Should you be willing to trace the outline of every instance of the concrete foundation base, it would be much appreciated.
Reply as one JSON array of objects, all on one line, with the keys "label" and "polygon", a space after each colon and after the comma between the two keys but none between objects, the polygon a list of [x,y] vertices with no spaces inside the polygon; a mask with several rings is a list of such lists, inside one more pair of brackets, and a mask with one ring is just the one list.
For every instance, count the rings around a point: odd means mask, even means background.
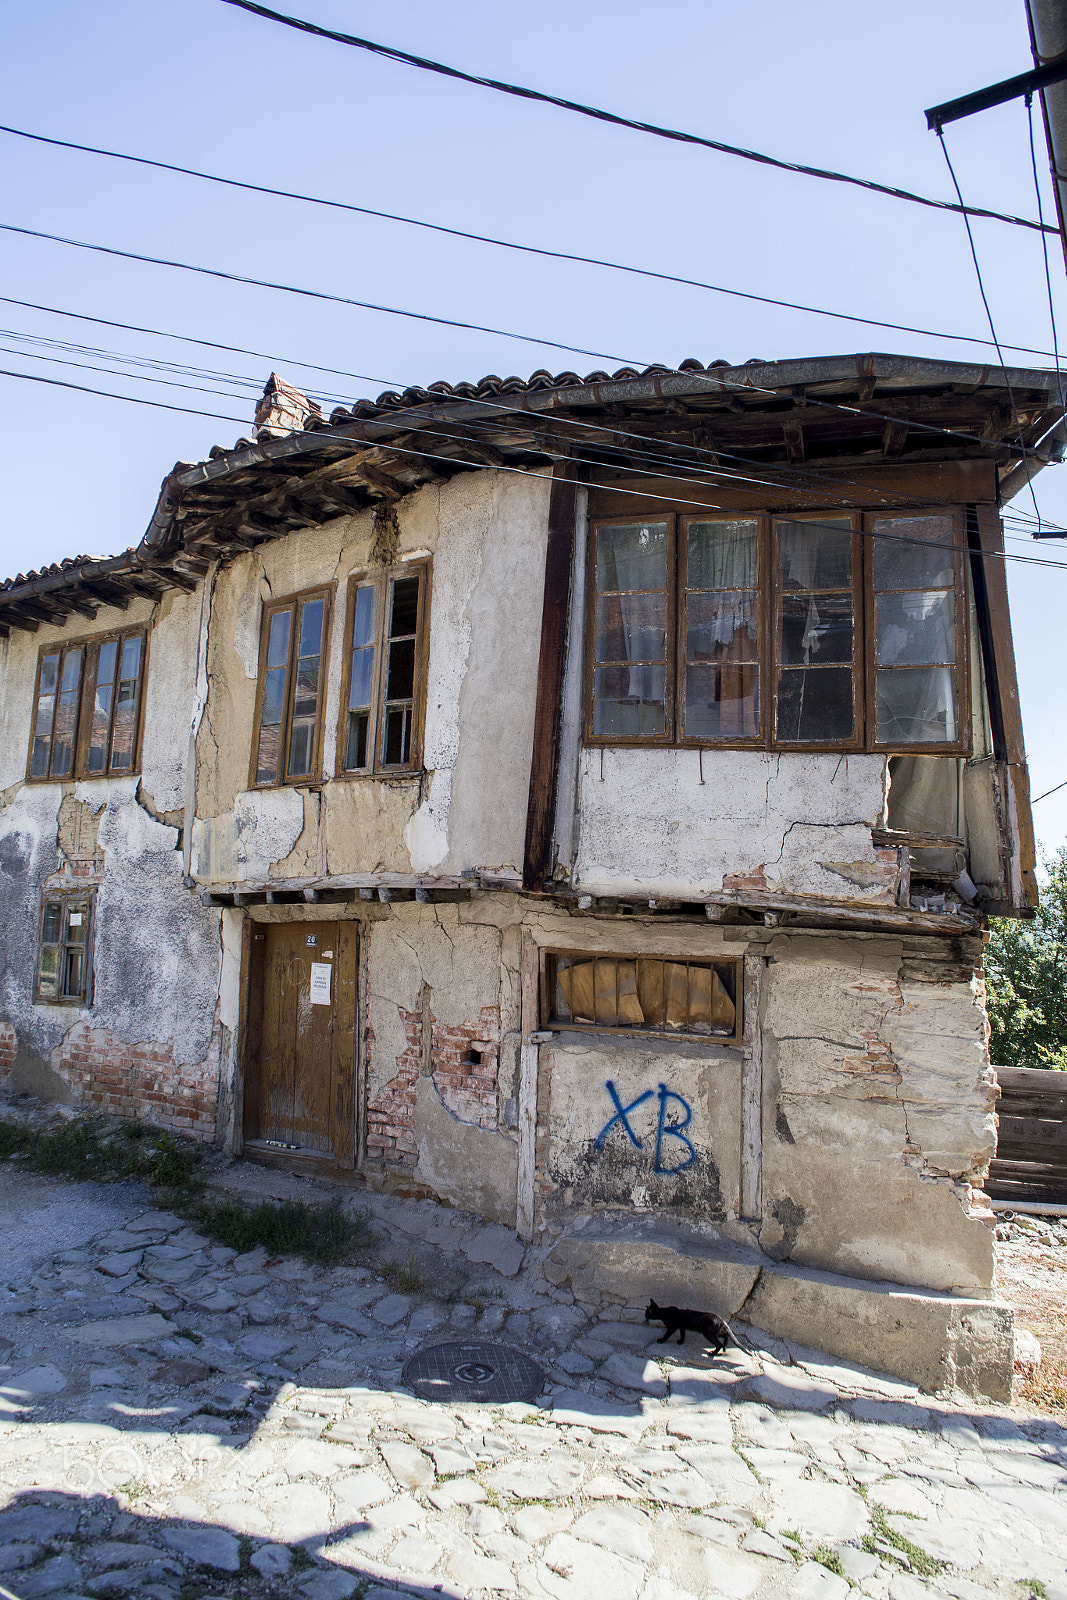
[{"label": "concrete foundation base", "polygon": [[541,1266],[545,1279],[587,1305],[619,1300],[636,1308],[655,1298],[658,1302],[712,1310],[728,1318],[736,1317],[770,1334],[909,1381],[928,1392],[952,1390],[1010,1404],[1014,1353],[1012,1308],[1000,1302],[959,1297],[923,1289],[832,1274],[773,1261],[758,1250],[688,1225],[631,1216],[584,1219],[553,1243]]}]

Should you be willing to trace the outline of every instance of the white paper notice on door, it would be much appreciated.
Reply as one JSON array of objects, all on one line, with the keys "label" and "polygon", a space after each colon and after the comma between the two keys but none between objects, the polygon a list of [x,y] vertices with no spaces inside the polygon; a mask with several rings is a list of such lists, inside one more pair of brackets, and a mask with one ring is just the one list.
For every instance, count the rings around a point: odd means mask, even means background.
[{"label": "white paper notice on door", "polygon": [[331,1001],[331,984],[332,964],[324,962],[320,963],[316,962],[311,964],[310,995],[310,1004],[320,1004],[329,1005]]}]

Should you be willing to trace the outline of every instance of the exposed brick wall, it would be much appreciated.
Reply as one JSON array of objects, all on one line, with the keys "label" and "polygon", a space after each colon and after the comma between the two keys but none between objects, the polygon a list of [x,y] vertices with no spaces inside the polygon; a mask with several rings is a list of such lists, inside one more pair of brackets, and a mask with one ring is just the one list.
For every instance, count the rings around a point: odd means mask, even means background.
[{"label": "exposed brick wall", "polygon": [[[444,1104],[459,1120],[485,1128],[496,1127],[500,1020],[498,1007],[484,1007],[478,1021],[446,1026],[432,1017],[431,1070],[434,1084]],[[395,1072],[369,1098],[367,1117],[367,1156],[394,1165],[414,1167],[418,1154],[414,1122],[416,1089],[422,1061],[422,1013],[398,1008],[405,1029],[406,1047],[397,1059]],[[376,1044],[372,1029],[367,1032],[368,1057],[374,1065]],[[472,1046],[480,1047],[481,1062],[473,1065],[467,1058]]]},{"label": "exposed brick wall", "polygon": [[0,1085],[4,1084],[10,1076],[10,1072],[15,1058],[17,1047],[17,1036],[14,1026],[7,1022],[0,1022]]},{"label": "exposed brick wall", "polygon": [[[373,1159],[413,1167],[418,1159],[414,1127],[414,1111],[416,1084],[420,1072],[422,1022],[421,1013],[400,1007],[399,1013],[404,1024],[407,1043],[405,1049],[397,1059],[395,1074],[379,1087],[368,1102],[367,1121],[367,1155]],[[376,1040],[372,1029],[367,1029],[368,1056],[373,1065],[376,1051]]]},{"label": "exposed brick wall", "polygon": [[128,1043],[106,1028],[94,1029],[85,1021],[75,1024],[52,1053],[52,1066],[69,1083],[78,1104],[93,1111],[138,1118],[155,1126],[204,1140],[214,1139],[219,1075],[219,1030],[216,1024],[205,1060],[191,1065],[175,1062],[171,1043]]},{"label": "exposed brick wall", "polygon": [[[449,1027],[433,1023],[432,1070],[433,1080],[443,1103],[460,1120],[486,1128],[495,1127],[497,1122],[497,1092],[500,1018],[498,1007],[483,1007],[478,1024],[470,1023]],[[475,1041],[479,1042],[480,1064],[474,1065],[465,1059]]]}]

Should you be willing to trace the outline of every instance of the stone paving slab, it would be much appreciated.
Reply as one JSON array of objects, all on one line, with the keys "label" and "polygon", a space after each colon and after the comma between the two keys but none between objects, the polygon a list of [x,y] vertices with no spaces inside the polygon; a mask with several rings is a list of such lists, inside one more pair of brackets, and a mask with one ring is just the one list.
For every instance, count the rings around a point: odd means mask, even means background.
[{"label": "stone paving slab", "polygon": [[[398,1294],[368,1269],[326,1269],[213,1247],[178,1218],[145,1209],[143,1194],[106,1200],[84,1185],[91,1225],[60,1239],[0,1295],[0,1582],[23,1600],[120,1592],[147,1599],[350,1600],[365,1584],[367,1597],[472,1600],[514,1595],[532,1600],[792,1600],[843,1600],[854,1591],[878,1600],[1067,1598],[1067,1430],[1051,1419],[920,1394],[911,1386],[769,1340],[767,1353],[709,1361],[695,1345],[660,1347],[638,1308],[609,1304],[598,1316],[535,1277],[536,1257],[505,1231],[430,1205],[375,1197],[374,1212],[396,1234],[447,1257],[472,1298]],[[410,1351],[471,1329],[530,1351],[549,1375],[543,1395],[507,1406],[435,1405],[402,1391],[398,1373]]]}]

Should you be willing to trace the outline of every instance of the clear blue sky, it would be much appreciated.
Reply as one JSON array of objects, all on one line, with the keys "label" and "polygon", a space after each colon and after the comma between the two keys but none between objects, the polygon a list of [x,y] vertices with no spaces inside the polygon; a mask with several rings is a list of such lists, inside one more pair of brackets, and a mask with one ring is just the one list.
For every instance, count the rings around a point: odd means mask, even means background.
[{"label": "clear blue sky", "polygon": [[[784,357],[878,350],[972,359],[979,346],[873,329],[429,235],[409,227],[251,195],[0,136],[4,222],[471,321],[602,351],[601,360],[87,254],[55,244],[0,235],[0,294],[264,351],[264,358],[227,356],[0,303],[0,365],[246,418],[242,426],[0,378],[3,411],[0,573],[9,574],[77,553],[112,553],[138,542],[167,470],[247,431],[255,395],[272,365],[314,394],[352,398],[395,384],[636,362]],[[534,243],[657,268],[757,292],[950,332],[985,336],[984,318],[960,218],[607,126],[456,83],[266,23],[215,0],[42,0],[18,6],[3,8],[3,120],[15,126]],[[359,0],[291,0],[297,14],[479,72],[795,159],[950,198],[949,177],[922,108],[1026,68],[1029,58],[1022,0],[900,0],[891,8],[849,0],[676,1],[655,7],[630,0],[546,0],[531,8],[474,0],[382,6]],[[1034,794],[1067,778],[1062,698],[1067,572],[1011,563],[1009,577]],[[947,130],[967,201],[1030,216],[1036,212],[1024,110],[1016,101]],[[1038,235],[991,222],[975,223],[976,242],[1000,338],[1047,351],[1051,335]],[[207,367],[248,380],[224,399],[34,360],[10,331]],[[1067,526],[1067,469],[1046,469],[1036,488],[1042,515]],[[1067,838],[1067,788],[1035,809],[1040,840],[1051,849]],[[1052,241],[1059,326],[1067,342],[1063,257]],[[1067,560],[1067,541],[1008,548]],[[367,376],[323,379],[300,365],[311,361]],[[1045,156],[1038,145],[1047,210],[1053,213]]]}]

